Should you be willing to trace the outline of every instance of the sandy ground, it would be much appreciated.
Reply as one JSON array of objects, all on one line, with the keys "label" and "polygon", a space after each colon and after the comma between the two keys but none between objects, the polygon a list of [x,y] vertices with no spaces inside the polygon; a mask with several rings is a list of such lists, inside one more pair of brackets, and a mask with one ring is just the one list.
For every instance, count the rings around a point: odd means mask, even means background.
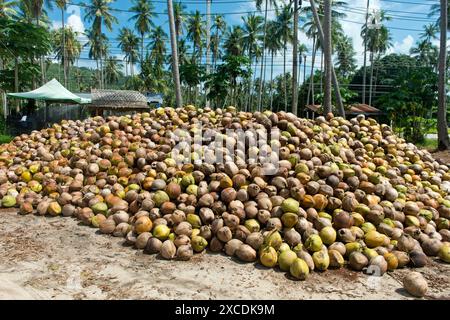
[{"label": "sandy ground", "polygon": [[[15,211],[2,209],[0,213],[0,299],[7,299],[276,299],[412,299],[402,288],[401,281],[409,269],[396,270],[381,277],[371,277],[344,269],[327,271],[323,273],[314,272],[305,282],[294,281],[288,278],[286,273],[252,264],[244,264],[224,255],[208,253],[197,255],[188,262],[162,260],[154,255],[148,255],[123,244],[123,239],[98,234],[95,229],[80,225],[77,220],[70,218],[55,218],[32,216],[19,216]],[[419,270],[428,281],[429,289],[428,299],[450,299],[450,266],[434,261],[429,266]]]}]

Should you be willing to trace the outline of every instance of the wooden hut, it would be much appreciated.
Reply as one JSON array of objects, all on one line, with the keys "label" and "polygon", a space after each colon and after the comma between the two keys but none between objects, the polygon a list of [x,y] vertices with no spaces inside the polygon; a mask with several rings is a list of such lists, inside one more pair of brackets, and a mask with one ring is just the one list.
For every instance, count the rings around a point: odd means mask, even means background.
[{"label": "wooden hut", "polygon": [[91,89],[91,99],[92,101],[89,107],[92,116],[105,116],[115,114],[115,115],[135,113],[148,111],[147,97],[136,91],[126,90],[107,90]]},{"label": "wooden hut", "polygon": [[[353,104],[345,107],[346,116],[350,117],[354,117],[360,114],[374,118],[379,118],[383,113],[382,111],[372,106],[365,104]],[[322,106],[317,104],[315,105],[307,105],[305,110],[306,118],[313,119],[323,113]]]}]

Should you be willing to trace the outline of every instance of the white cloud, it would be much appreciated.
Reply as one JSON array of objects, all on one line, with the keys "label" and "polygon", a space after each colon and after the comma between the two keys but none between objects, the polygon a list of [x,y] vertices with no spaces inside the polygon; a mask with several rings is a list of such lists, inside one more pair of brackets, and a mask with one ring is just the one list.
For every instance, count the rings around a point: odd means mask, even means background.
[{"label": "white cloud", "polygon": [[[78,37],[79,41],[83,44],[87,41],[86,37],[84,36],[85,28],[83,21],[81,17],[81,13],[78,7],[73,6],[69,6],[66,11],[68,14],[67,18],[65,22],[65,25],[72,28],[72,30],[78,33]],[[53,29],[57,29],[62,27],[62,25],[61,20],[53,20],[52,25]]]},{"label": "white cloud", "polygon": [[414,43],[414,39],[411,35],[407,35],[401,42],[395,41],[393,45],[393,47],[388,50],[388,53],[409,54],[410,50]]}]

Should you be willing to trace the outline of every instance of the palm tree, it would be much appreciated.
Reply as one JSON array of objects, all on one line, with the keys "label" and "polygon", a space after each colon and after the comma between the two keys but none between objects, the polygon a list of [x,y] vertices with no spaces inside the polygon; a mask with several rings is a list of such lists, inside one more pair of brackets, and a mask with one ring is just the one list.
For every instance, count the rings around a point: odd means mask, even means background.
[{"label": "palm tree", "polygon": [[[67,0],[56,0],[56,4],[57,6],[61,11],[61,20],[62,30],[66,29],[65,28],[65,23],[64,12],[66,9],[67,4]],[[64,84],[66,88],[67,86],[67,68],[66,59],[63,59],[63,64]],[[65,57],[66,52],[65,51],[65,32],[61,32],[62,36],[61,38],[62,52],[63,56]]]},{"label": "palm tree", "polygon": [[179,70],[178,55],[175,24],[174,17],[174,11],[172,3],[172,0],[167,0],[167,9],[169,21],[170,38],[172,57],[172,68],[173,82],[175,86],[176,105],[179,109],[182,105],[182,100],[180,80]]},{"label": "palm tree", "polygon": [[[97,79],[101,80],[99,62],[105,50],[103,43],[106,43],[108,39],[107,38],[105,34],[103,32],[101,35],[97,35],[93,30],[86,30],[85,34],[88,40],[84,46],[89,47],[89,51],[88,55],[90,59],[94,59],[96,62],[96,79]],[[99,81],[99,85],[101,86],[101,84]]]},{"label": "palm tree", "polygon": [[110,84],[117,83],[119,78],[121,74],[120,70],[121,66],[119,62],[120,61],[116,59],[116,57],[109,56],[106,60],[105,63],[105,72],[106,84]]},{"label": "palm tree", "polygon": [[175,27],[175,31],[177,43],[178,43],[179,39],[179,37],[183,34],[183,30],[185,25],[186,19],[185,15],[186,5],[185,5],[180,2],[176,2],[173,6],[174,16]]},{"label": "palm tree", "polygon": [[439,27],[438,25],[434,23],[430,23],[430,24],[424,26],[424,31],[419,35],[421,39],[428,41],[426,42],[430,42],[433,40],[438,39],[437,34],[439,31]]},{"label": "palm tree", "polygon": [[299,44],[297,49],[298,53],[298,59],[299,63],[298,70],[298,77],[296,78],[300,79],[301,69],[302,64],[305,63],[306,65],[306,61],[304,61],[304,57],[306,57],[306,53],[308,52],[308,49],[306,45],[302,43],[303,44]]},{"label": "palm tree", "polygon": [[447,68],[446,64],[447,46],[447,29],[449,29],[449,21],[448,17],[449,9],[449,4],[447,0],[441,0],[440,3],[440,45],[439,62],[438,85],[438,107],[437,118],[438,122],[437,126],[438,136],[438,149],[442,150],[446,150],[450,148],[450,143],[447,128],[447,107],[446,100],[447,96],[446,91],[446,83],[447,81],[446,76]]},{"label": "palm tree", "polygon": [[[311,6],[309,6],[304,8],[304,12],[306,13],[307,21],[302,28],[305,32],[308,38],[312,39],[313,46],[312,47],[312,58],[310,76],[310,82],[307,99],[307,104],[309,104],[309,98],[312,97],[312,104],[314,104],[314,76],[315,62],[317,51],[322,45],[320,42],[319,31],[313,16]],[[332,32],[331,37],[332,43],[336,43],[338,38],[343,31],[339,19],[346,17],[346,14],[340,11],[340,9],[344,9],[347,4],[345,1],[337,1],[332,2],[331,12],[332,22],[331,28]],[[324,0],[316,0],[316,7],[321,25],[323,25],[324,7]]]},{"label": "palm tree", "polygon": [[213,62],[213,67],[215,68],[218,59],[220,55],[220,39],[226,29],[226,22],[223,15],[215,15],[211,29],[212,29],[213,33],[211,41],[212,54]]},{"label": "palm tree", "polygon": [[187,32],[187,39],[193,43],[192,61],[198,60],[196,61],[200,65],[202,56],[202,40],[204,36],[205,32],[201,13],[197,9],[190,17],[188,21]]},{"label": "palm tree", "polygon": [[[430,10],[428,14],[429,17],[436,16],[434,15],[439,15],[439,17],[436,22],[436,25],[439,26],[440,24],[441,19],[440,15],[441,11],[441,4],[436,4],[438,3],[431,5]],[[450,3],[447,2],[447,17],[450,16]],[[447,19],[447,30],[450,30],[450,19]]]},{"label": "palm tree", "polygon": [[[242,18],[243,22],[243,26],[244,34],[243,38],[244,50],[246,50],[251,63],[253,63],[253,59],[255,59],[255,72],[256,70],[257,56],[257,52],[259,47],[259,43],[260,34],[262,30],[262,26],[263,20],[261,16],[257,16],[254,14],[250,14]],[[246,111],[250,110],[246,107],[251,107],[252,95],[252,89],[253,80],[251,76],[250,78],[248,90],[248,96],[245,108]],[[253,73],[256,74],[256,72]]]},{"label": "palm tree", "polygon": [[120,29],[118,39],[119,43],[118,45],[123,52],[124,52],[126,61],[130,64],[130,72],[131,76],[134,76],[134,64],[138,58],[138,52],[139,38],[135,35],[131,29],[124,27]]},{"label": "palm tree", "polygon": [[243,38],[244,36],[244,32],[241,26],[237,25],[232,26],[228,28],[228,29],[225,36],[225,41],[223,46],[226,55],[231,55],[238,56],[243,54],[244,48]]},{"label": "palm tree", "polygon": [[372,99],[373,80],[374,62],[374,58],[375,54],[379,55],[385,52],[392,45],[391,41],[392,39],[390,35],[389,29],[382,23],[392,19],[388,16],[387,16],[385,11],[381,10],[376,18],[374,14],[369,15],[369,21],[374,27],[370,27],[365,24],[362,26],[361,35],[363,38],[366,46],[370,53],[369,59],[371,64],[371,69],[369,89],[369,105],[371,105]]},{"label": "palm tree", "polygon": [[144,56],[144,38],[147,33],[149,33],[151,28],[154,27],[153,18],[157,17],[157,15],[154,11],[154,7],[151,0],[133,0],[134,6],[129,10],[136,12],[136,14],[132,16],[129,20],[135,20],[135,27],[136,31],[140,34],[141,38],[141,49],[140,60],[142,64]]},{"label": "palm tree", "polygon": [[[87,22],[92,22],[92,31],[94,36],[98,38],[97,41],[100,42],[100,48],[102,47],[102,43],[103,39],[102,34],[102,25],[106,26],[107,30],[112,31],[113,24],[118,23],[117,17],[112,14],[110,5],[116,0],[91,0],[91,5],[85,8],[85,17],[84,17]],[[99,55],[101,75],[100,76],[101,86],[103,86],[103,72],[102,63],[103,55]]]},{"label": "palm tree", "polygon": [[432,67],[436,70],[438,58],[438,47],[434,45],[429,41],[425,39],[416,42],[416,46],[410,49],[410,54],[416,57],[419,62],[424,65],[428,67]]},{"label": "palm tree", "polygon": [[54,33],[55,49],[56,57],[62,64],[64,69],[66,69],[64,73],[64,81],[66,88],[67,86],[68,69],[74,65],[75,61],[79,58],[81,51],[82,46],[78,39],[78,32],[73,31],[71,27],[67,27],[59,29]]},{"label": "palm tree", "polygon": [[269,21],[267,24],[267,36],[266,47],[271,56],[270,83],[269,81],[270,86],[269,90],[270,96],[270,110],[272,110],[273,104],[273,75],[274,57],[282,48],[282,44],[276,32],[277,25],[276,25],[275,21]]},{"label": "palm tree", "polygon": [[0,0],[0,17],[11,17],[17,15],[17,12],[15,8],[19,3],[19,1],[15,1],[15,0],[10,1]]},{"label": "palm tree", "polygon": [[349,76],[354,72],[356,68],[356,64],[355,53],[353,46],[352,39],[346,35],[342,34],[342,35],[336,44],[336,62],[337,70],[336,70],[340,77],[345,78]]},{"label": "palm tree", "polygon": [[275,22],[276,34],[280,39],[283,45],[283,65],[284,83],[283,87],[284,89],[285,111],[287,111],[287,90],[286,67],[286,52],[288,43],[292,42],[293,38],[292,27],[291,29],[293,14],[292,3],[290,2],[287,4],[283,5],[280,9],[276,8],[276,17]]},{"label": "palm tree", "polygon": [[[261,106],[261,101],[264,82],[263,79],[263,72],[265,73],[264,68],[265,70],[265,53],[266,45],[267,29],[267,25],[268,7],[273,5],[277,6],[276,0],[264,0],[265,5],[264,6],[264,14],[263,37],[263,46],[262,59],[260,69],[259,87],[258,102],[258,110],[260,110]],[[258,11],[261,11],[261,7],[263,2],[263,0],[256,0],[256,7]]]},{"label": "palm tree", "polygon": [[149,36],[151,45],[149,46],[150,52],[150,57],[154,64],[162,68],[164,64],[166,53],[166,48],[165,44],[168,39],[167,35],[164,31],[160,25],[151,32],[150,37]]}]

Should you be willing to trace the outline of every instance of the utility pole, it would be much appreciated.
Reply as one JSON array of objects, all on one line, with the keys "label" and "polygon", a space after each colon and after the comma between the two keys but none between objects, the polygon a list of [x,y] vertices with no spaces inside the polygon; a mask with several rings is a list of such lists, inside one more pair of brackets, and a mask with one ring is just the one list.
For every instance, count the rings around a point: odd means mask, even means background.
[{"label": "utility pole", "polygon": [[[339,85],[333,65],[331,65],[331,74],[333,86],[334,88],[339,115],[340,115],[345,118],[345,111],[343,106],[342,97],[341,97]],[[311,9],[313,14],[313,17],[318,29],[319,36],[321,43],[324,43],[324,35],[322,27],[319,18],[314,0],[310,0]]]},{"label": "utility pole", "polygon": [[298,115],[298,82],[297,78],[298,72],[298,53],[297,55],[298,47],[298,34],[299,2],[301,6],[301,0],[294,0],[294,17],[293,26],[294,30],[293,35],[293,63],[292,68],[293,66],[292,77],[292,97],[291,110],[294,115]]},{"label": "utility pole", "polygon": [[265,75],[265,65],[266,59],[265,55],[266,49],[266,42],[267,22],[267,18],[268,12],[267,8],[268,4],[268,0],[265,0],[265,13],[263,31],[263,50],[260,68],[260,76],[258,90],[257,110],[261,112],[262,97],[262,93],[264,84],[263,77],[263,70]]},{"label": "utility pole", "polygon": [[367,0],[366,10],[365,25],[364,44],[364,54],[363,71],[363,75],[362,94],[362,103],[365,104],[366,86],[366,67],[367,61],[366,63],[367,57],[367,38],[368,26],[369,8],[370,4],[370,0]]},{"label": "utility pole", "polygon": [[448,133],[447,123],[446,116],[446,80],[447,40],[447,35],[448,15],[447,17],[448,0],[441,0],[440,19],[440,44],[439,61],[438,84],[438,110],[437,114],[438,126],[438,150],[446,150],[450,148],[450,143]]},{"label": "utility pole", "polygon": [[169,19],[170,35],[172,55],[172,69],[174,85],[175,85],[176,103],[177,108],[180,108],[182,106],[182,102],[180,82],[179,72],[177,44],[176,41],[175,27],[172,0],[167,0],[167,7]]},{"label": "utility pole", "polygon": [[[206,20],[207,18],[206,25],[206,75],[210,75],[210,18],[211,0],[206,0]],[[209,91],[210,90],[206,90],[205,95],[206,93],[206,107],[210,107],[210,102],[207,95],[208,95]]]},{"label": "utility pole", "polygon": [[332,62],[331,55],[332,55],[331,44],[331,0],[324,0],[324,42],[322,42],[324,45],[325,70],[325,78],[324,97],[323,101],[324,113],[325,114],[332,112],[331,89],[331,66]]}]

